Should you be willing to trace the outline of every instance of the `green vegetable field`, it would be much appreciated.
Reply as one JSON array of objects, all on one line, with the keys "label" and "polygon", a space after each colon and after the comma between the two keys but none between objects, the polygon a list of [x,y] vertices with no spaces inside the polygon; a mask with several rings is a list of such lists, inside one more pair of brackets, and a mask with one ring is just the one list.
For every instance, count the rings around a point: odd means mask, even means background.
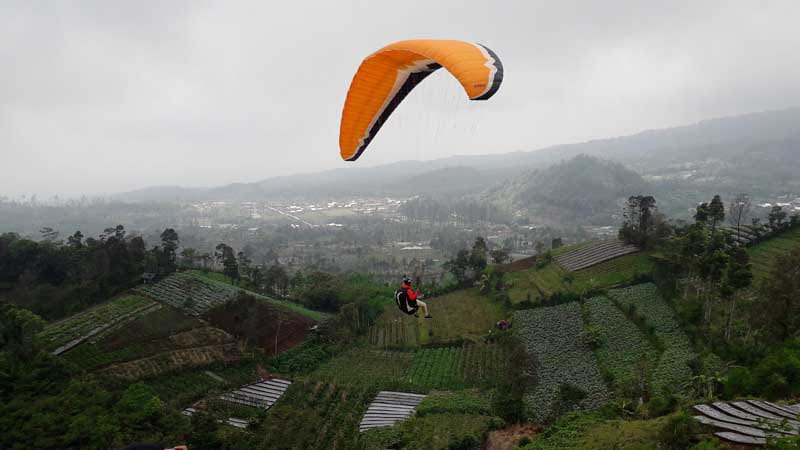
[{"label": "green vegetable field", "polygon": [[622,383],[626,380],[634,379],[638,367],[645,361],[654,362],[658,360],[658,350],[652,346],[642,331],[624,315],[622,311],[608,297],[597,297],[587,300],[586,305],[590,325],[597,333],[600,341],[597,350],[597,354],[602,366],[612,374],[616,383]]},{"label": "green vegetable field", "polygon": [[658,288],[652,282],[627,288],[609,291],[608,296],[624,308],[634,307],[636,312],[644,318],[648,325],[654,327],[656,336],[664,347],[664,351],[660,356],[651,378],[652,387],[655,392],[660,392],[665,389],[674,389],[682,384],[691,377],[691,370],[688,362],[694,357],[688,337],[681,329],[673,310],[662,298],[658,292]]},{"label": "green vegetable field", "polygon": [[[608,389],[604,382],[593,352],[581,338],[584,328],[580,304],[576,302],[555,306],[519,311],[514,314],[515,332],[531,354],[536,355],[537,385],[533,391],[527,394],[526,403],[535,420],[543,422],[568,409],[588,410],[598,407],[609,399]],[[583,398],[575,400],[575,405],[561,405],[560,393],[565,386],[570,386],[582,392]]]}]

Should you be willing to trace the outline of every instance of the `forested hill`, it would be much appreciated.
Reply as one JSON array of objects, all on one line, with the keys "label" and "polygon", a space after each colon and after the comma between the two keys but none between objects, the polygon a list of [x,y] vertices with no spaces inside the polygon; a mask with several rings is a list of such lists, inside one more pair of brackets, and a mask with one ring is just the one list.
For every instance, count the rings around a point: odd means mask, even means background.
[{"label": "forested hill", "polygon": [[428,183],[408,183],[409,172],[431,180],[438,170],[456,168],[461,171],[471,168],[481,173],[476,183],[461,185],[464,190],[480,193],[487,187],[528,170],[545,167],[582,154],[618,161],[634,169],[641,175],[660,180],[678,180],[683,184],[691,184],[695,190],[753,191],[768,192],[799,186],[800,159],[795,157],[800,151],[800,108],[707,120],[688,126],[646,131],[634,135],[551,147],[532,151],[493,155],[459,156],[425,162],[408,161],[373,167],[348,165],[342,168],[318,173],[277,177],[254,183],[238,183],[215,188],[190,189],[175,187],[154,187],[116,195],[116,199],[133,202],[207,200],[248,200],[265,197],[305,197],[363,195],[366,191],[372,195],[453,195],[443,183],[432,186]]},{"label": "forested hill", "polygon": [[651,192],[653,188],[641,176],[618,163],[582,155],[545,169],[535,169],[518,176],[491,190],[484,198],[490,202],[521,209],[547,211],[549,215],[565,219],[575,217],[586,218],[589,222],[593,219],[607,222],[609,217],[618,210],[620,202],[629,196]]}]

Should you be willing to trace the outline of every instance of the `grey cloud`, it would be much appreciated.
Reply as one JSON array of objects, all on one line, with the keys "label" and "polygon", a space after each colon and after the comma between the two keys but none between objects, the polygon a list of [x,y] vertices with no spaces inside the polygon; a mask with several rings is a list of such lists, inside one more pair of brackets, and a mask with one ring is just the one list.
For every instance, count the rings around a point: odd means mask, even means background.
[{"label": "grey cloud", "polygon": [[339,116],[350,80],[363,56],[391,41],[414,37],[459,38],[483,43],[498,52],[507,70],[502,91],[489,102],[467,103],[455,82],[442,73],[422,84],[397,111],[358,164],[369,165],[399,160],[443,157],[453,154],[503,152],[636,132],[642,129],[679,125],[711,117],[800,105],[800,5],[796,1],[574,2],[516,1],[156,2],[36,2],[11,0],[0,5],[0,194],[80,195],[127,190],[155,184],[208,185],[257,180],[276,175],[348,166],[337,157]]}]

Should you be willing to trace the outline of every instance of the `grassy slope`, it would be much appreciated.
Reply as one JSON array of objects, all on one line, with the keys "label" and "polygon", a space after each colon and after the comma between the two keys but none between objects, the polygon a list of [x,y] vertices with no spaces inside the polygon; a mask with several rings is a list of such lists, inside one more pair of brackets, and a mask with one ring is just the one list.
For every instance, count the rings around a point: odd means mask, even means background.
[{"label": "grassy slope", "polygon": [[513,283],[513,287],[508,291],[513,303],[524,301],[530,296],[531,302],[560,291],[578,293],[592,286],[605,288],[629,281],[637,274],[650,272],[653,266],[649,253],[636,253],[638,254],[627,255],[574,273],[574,281],[570,284],[565,283],[564,277],[568,272],[556,264],[552,263],[540,269],[532,269],[507,274],[507,280]]},{"label": "grassy slope", "polygon": [[749,251],[756,281],[767,277],[777,256],[789,251],[796,246],[800,245],[800,228],[796,228],[777,237],[768,240],[756,246],[752,247]]},{"label": "grassy slope", "polygon": [[396,339],[381,338],[369,340],[374,345],[401,345],[407,347],[413,347],[433,343],[442,343],[461,339],[476,340],[485,335],[492,329],[497,321],[504,317],[502,305],[483,296],[475,289],[464,289],[441,296],[424,300],[428,305],[432,319],[424,319],[421,313],[419,318],[407,315],[401,312],[393,305],[389,305],[379,318],[370,334],[373,338],[376,333],[382,335],[394,334],[398,332],[407,334],[404,338]]},{"label": "grassy slope", "polygon": [[[277,306],[285,308],[291,311],[305,316],[317,321],[322,321],[329,317],[326,313],[309,309],[297,303],[279,300],[251,291],[244,289],[240,289],[248,294]],[[226,284],[224,285],[231,286],[227,279],[223,274],[215,272],[206,272],[199,270],[189,270],[188,273],[213,283]]]}]

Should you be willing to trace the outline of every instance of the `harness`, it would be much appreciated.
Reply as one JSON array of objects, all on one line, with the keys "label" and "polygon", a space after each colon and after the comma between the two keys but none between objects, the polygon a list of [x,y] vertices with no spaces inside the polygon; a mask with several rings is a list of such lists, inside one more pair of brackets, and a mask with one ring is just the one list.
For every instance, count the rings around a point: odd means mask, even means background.
[{"label": "harness", "polygon": [[416,313],[419,308],[416,301],[411,301],[408,296],[407,290],[405,288],[401,288],[395,291],[395,297],[396,303],[399,309],[403,312],[408,315],[412,315]]}]

